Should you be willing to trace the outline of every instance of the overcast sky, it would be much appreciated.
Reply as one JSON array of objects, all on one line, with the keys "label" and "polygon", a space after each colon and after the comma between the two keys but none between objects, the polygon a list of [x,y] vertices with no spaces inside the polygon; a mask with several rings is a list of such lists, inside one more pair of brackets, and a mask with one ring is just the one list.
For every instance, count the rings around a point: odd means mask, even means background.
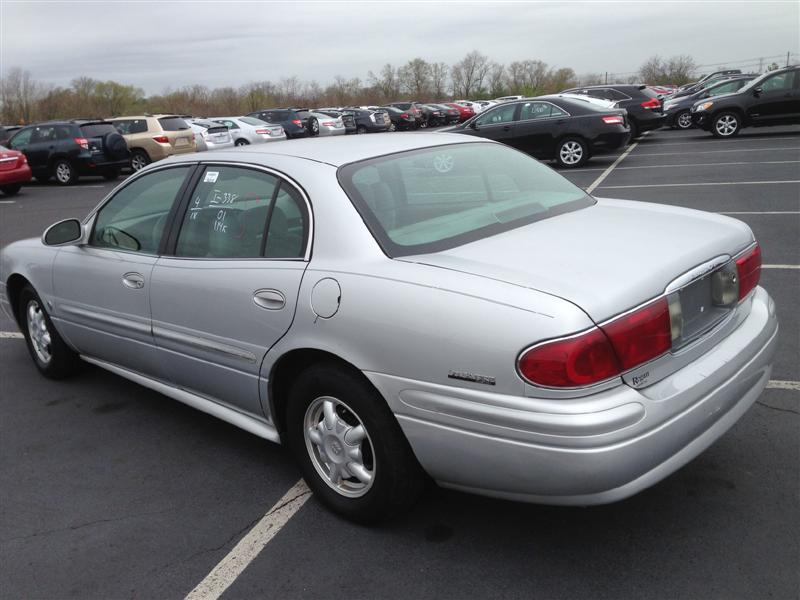
[{"label": "overcast sky", "polygon": [[49,2],[0,0],[0,66],[4,71],[16,65],[31,71],[36,80],[64,86],[81,74],[103,80],[112,79],[141,87],[149,94],[196,83],[215,87],[292,76],[327,84],[337,75],[365,78],[368,70],[378,71],[387,61],[397,66],[415,57],[452,64],[474,48],[502,63],[531,58],[559,67],[571,67],[578,73],[635,71],[648,56],[690,54],[700,65],[726,62],[728,66],[759,67],[743,61],[776,55],[800,52],[800,2],[666,2],[596,3],[406,2],[181,2],[165,0],[154,2]]}]

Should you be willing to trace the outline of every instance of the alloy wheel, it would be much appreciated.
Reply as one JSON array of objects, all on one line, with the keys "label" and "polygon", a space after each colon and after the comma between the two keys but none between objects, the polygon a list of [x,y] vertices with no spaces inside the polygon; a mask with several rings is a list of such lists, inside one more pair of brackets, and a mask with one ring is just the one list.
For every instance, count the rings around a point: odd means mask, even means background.
[{"label": "alloy wheel", "polygon": [[145,167],[147,163],[143,155],[136,153],[131,159],[130,164],[133,171],[138,171]]},{"label": "alloy wheel", "polygon": [[304,421],[304,433],[305,445],[315,469],[325,483],[341,495],[352,498],[363,496],[370,490],[374,481],[376,468],[373,445],[366,429],[358,415],[342,400],[329,396],[315,398],[306,411]]},{"label": "alloy wheel", "polygon": [[36,354],[40,361],[45,365],[49,363],[52,357],[51,348],[52,339],[43,310],[36,300],[30,300],[27,306],[26,316],[28,331],[31,343]]},{"label": "alloy wheel", "polygon": [[561,145],[559,152],[559,156],[564,164],[571,165],[578,164],[581,160],[583,156],[583,148],[578,142],[570,140]]},{"label": "alloy wheel", "polygon": [[736,132],[738,128],[738,120],[733,115],[727,114],[718,118],[715,124],[715,128],[718,134],[722,136],[729,136]]},{"label": "alloy wheel", "polygon": [[689,129],[692,125],[692,118],[690,113],[684,112],[679,115],[677,119],[677,124],[680,129]]},{"label": "alloy wheel", "polygon": [[60,162],[56,167],[55,174],[56,178],[59,183],[65,184],[70,182],[72,175],[72,171],[71,167],[68,163],[64,162]]}]

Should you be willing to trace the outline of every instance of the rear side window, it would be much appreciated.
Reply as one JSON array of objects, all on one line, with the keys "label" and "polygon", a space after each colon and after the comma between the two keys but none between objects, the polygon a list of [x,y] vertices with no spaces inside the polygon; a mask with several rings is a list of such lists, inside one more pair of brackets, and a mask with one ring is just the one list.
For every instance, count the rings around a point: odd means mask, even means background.
[{"label": "rear side window", "polygon": [[[245,123],[251,125],[262,125],[267,122],[260,119],[249,117],[241,117],[240,120]],[[233,122],[225,121],[223,122],[227,124]],[[233,126],[238,128],[234,122]]]},{"label": "rear side window", "polygon": [[304,111],[294,111],[295,118],[300,119],[306,119],[310,117],[310,115],[309,111],[302,110]]},{"label": "rear side window", "polygon": [[531,157],[500,144],[468,143],[434,147],[394,154],[344,166],[339,171],[339,181],[386,254],[392,257],[439,251],[490,236],[552,216],[591,205],[595,202],[582,190]]},{"label": "rear side window", "polygon": [[157,254],[158,250],[170,210],[189,170],[188,166],[159,170],[143,175],[124,187],[99,210],[92,235],[90,244],[94,246],[151,254]]},{"label": "rear side window", "polygon": [[252,169],[222,166],[207,166],[194,192],[181,226],[175,254],[182,257],[225,259],[270,258],[302,258],[307,234],[308,220],[303,203],[296,190],[273,175]]},{"label": "rear side window", "polygon": [[271,123],[285,121],[289,120],[289,111],[274,111],[264,115],[268,122],[273,122]]},{"label": "rear side window", "polygon": [[159,118],[158,120],[161,126],[164,131],[178,131],[185,130],[189,129],[189,125],[182,119],[178,117],[165,117],[163,118]]},{"label": "rear side window", "polygon": [[116,130],[112,124],[108,123],[101,124],[80,125],[80,129],[83,135],[88,138],[101,137],[109,133],[116,133]]},{"label": "rear side window", "polygon": [[640,90],[639,90],[643,95],[649,98],[658,98],[660,94],[654,90],[648,87],[646,87]]}]

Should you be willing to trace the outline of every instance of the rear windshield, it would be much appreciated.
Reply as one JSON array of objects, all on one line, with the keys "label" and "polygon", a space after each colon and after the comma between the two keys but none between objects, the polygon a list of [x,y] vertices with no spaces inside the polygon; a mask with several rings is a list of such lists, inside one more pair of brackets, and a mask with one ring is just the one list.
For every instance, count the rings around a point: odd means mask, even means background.
[{"label": "rear windshield", "polygon": [[96,124],[80,125],[80,130],[85,138],[101,137],[109,133],[117,133],[116,128],[110,123],[100,123]]},{"label": "rear windshield", "polygon": [[181,118],[177,117],[165,117],[157,119],[161,125],[161,126],[164,131],[177,131],[189,129],[189,125]]},{"label": "rear windshield", "polygon": [[503,145],[479,142],[439,146],[388,155],[344,166],[339,171],[339,181],[386,254],[392,257],[440,251],[484,238],[552,216],[592,205],[595,200],[563,177],[529,156]]},{"label": "rear windshield", "polygon": [[650,98],[657,98],[661,95],[658,92],[653,89],[649,87],[646,87],[640,91],[646,96]]},{"label": "rear windshield", "polygon": [[251,117],[240,117],[238,120],[251,125],[262,125],[266,124],[266,121]]},{"label": "rear windshield", "polygon": [[310,112],[306,110],[297,110],[299,111],[294,111],[295,117],[296,118],[302,119],[306,119],[310,117]]}]

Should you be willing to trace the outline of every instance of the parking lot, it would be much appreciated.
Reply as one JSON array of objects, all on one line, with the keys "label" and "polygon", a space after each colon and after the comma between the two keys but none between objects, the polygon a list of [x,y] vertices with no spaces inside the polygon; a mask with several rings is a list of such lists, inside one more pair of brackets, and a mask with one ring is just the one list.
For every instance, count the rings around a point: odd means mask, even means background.
[{"label": "parking lot", "polygon": [[[800,168],[800,127],[748,129],[734,139],[718,140],[705,132],[660,130],[644,136],[623,154],[599,156],[580,169],[560,172],[597,196],[663,203],[728,214],[749,224],[762,246],[764,267],[760,281],[776,301],[781,330],[771,383],[756,405],[710,449],[668,479],[624,502],[593,508],[562,508],[510,503],[433,488],[409,516],[379,528],[364,528],[341,520],[310,497],[231,583],[222,598],[684,598],[797,598],[800,591],[798,571],[800,416]],[[93,366],[75,378],[56,383],[39,376],[13,323],[0,316],[0,387],[3,416],[0,420],[0,595],[4,598],[182,598],[188,595],[297,482],[300,475],[286,450]],[[58,219],[84,215],[116,184],[88,178],[72,188],[33,183],[14,198],[0,198],[0,246],[41,232]]]}]

